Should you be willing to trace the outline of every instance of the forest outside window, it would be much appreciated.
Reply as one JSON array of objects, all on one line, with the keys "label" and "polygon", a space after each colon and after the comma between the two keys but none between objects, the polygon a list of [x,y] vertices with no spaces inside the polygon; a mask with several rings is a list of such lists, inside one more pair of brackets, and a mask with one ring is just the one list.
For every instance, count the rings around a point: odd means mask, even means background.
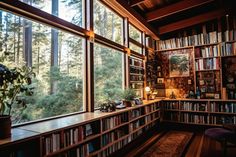
[{"label": "forest outside window", "polygon": [[25,3],[48,13],[58,17],[69,22],[79,26],[82,27],[84,27],[84,4],[84,0],[20,0]]},{"label": "forest outside window", "polygon": [[129,48],[134,51],[140,54],[142,54],[142,32],[140,31],[136,28],[130,24],[129,25],[129,39],[130,37],[129,44]]},{"label": "forest outside window", "polygon": [[110,101],[119,100],[120,98],[121,92],[123,88],[123,58],[123,53],[114,49],[103,46],[99,44],[95,44],[94,49],[94,94],[95,109],[99,107],[99,105],[110,100]]},{"label": "forest outside window", "polygon": [[123,18],[119,16],[115,13],[113,12],[107,7],[98,0],[94,0],[94,29],[95,33],[115,42],[120,44],[124,44],[121,42],[123,41],[122,30]]},{"label": "forest outside window", "polygon": [[19,110],[19,108],[14,108],[12,118],[14,124],[60,115],[84,110],[83,105],[83,82],[84,77],[83,73],[84,65],[84,53],[83,46],[84,39],[74,35],[50,27],[4,11],[0,11],[0,44],[0,62],[9,67],[21,66],[25,65],[32,67],[36,75],[32,85],[35,88],[33,96],[28,97],[23,95],[25,98],[27,104],[27,108],[23,110]]}]

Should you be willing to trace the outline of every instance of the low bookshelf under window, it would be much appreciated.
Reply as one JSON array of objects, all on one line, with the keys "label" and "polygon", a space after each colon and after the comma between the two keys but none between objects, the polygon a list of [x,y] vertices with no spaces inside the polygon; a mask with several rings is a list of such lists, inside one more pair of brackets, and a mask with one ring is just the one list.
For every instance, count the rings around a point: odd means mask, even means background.
[{"label": "low bookshelf under window", "polygon": [[31,124],[12,129],[12,136],[10,139],[0,140],[0,156],[7,157],[30,157],[34,156],[39,157],[66,156],[76,156],[80,157],[91,156],[108,156],[117,151],[123,148],[141,135],[155,126],[160,122],[160,100],[155,100],[153,101],[144,101],[144,104],[119,110],[112,112],[106,113],[98,111],[79,114]]}]

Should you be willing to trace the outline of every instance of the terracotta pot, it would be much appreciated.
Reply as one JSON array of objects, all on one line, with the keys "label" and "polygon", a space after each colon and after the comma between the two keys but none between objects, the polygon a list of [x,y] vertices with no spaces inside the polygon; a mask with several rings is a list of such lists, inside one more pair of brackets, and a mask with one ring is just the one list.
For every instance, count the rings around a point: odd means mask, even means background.
[{"label": "terracotta pot", "polygon": [[1,115],[0,118],[0,139],[2,139],[6,138],[11,137],[11,116],[5,115]]},{"label": "terracotta pot", "polygon": [[132,105],[131,101],[123,100],[122,103],[123,101],[123,105],[125,105],[127,107],[131,107]]}]

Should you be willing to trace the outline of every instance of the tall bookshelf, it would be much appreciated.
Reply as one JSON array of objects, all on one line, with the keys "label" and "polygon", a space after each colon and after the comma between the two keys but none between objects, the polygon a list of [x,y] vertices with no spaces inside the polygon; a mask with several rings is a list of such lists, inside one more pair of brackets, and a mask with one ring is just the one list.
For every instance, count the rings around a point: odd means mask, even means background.
[{"label": "tall bookshelf", "polygon": [[117,151],[123,148],[130,143],[158,124],[160,121],[160,100],[153,101],[144,101],[144,105],[139,105],[123,109],[108,113],[97,111],[93,113],[84,113],[56,119],[41,122],[19,127],[12,130],[12,137],[9,139],[0,140],[0,156],[9,157],[30,157],[34,156],[39,157],[64,156],[76,156],[80,157],[91,156],[108,156]]},{"label": "tall bookshelf", "polygon": [[130,70],[129,68],[130,81],[129,79],[130,83],[130,88],[136,91],[136,95],[137,95],[142,98],[144,97],[144,92],[143,94],[144,90],[144,61],[142,59],[132,56],[130,56],[129,59],[129,66]]}]

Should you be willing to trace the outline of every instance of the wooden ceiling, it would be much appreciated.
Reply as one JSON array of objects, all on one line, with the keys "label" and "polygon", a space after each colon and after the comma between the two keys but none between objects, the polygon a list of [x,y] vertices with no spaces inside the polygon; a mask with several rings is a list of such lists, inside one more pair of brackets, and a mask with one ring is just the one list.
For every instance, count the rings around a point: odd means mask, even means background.
[{"label": "wooden ceiling", "polygon": [[227,14],[235,14],[235,8],[233,8],[235,1],[236,0],[116,0],[121,4],[129,10],[130,10],[140,17],[154,29],[158,32],[158,37],[164,36],[169,33],[183,29],[189,27],[218,18]]}]

